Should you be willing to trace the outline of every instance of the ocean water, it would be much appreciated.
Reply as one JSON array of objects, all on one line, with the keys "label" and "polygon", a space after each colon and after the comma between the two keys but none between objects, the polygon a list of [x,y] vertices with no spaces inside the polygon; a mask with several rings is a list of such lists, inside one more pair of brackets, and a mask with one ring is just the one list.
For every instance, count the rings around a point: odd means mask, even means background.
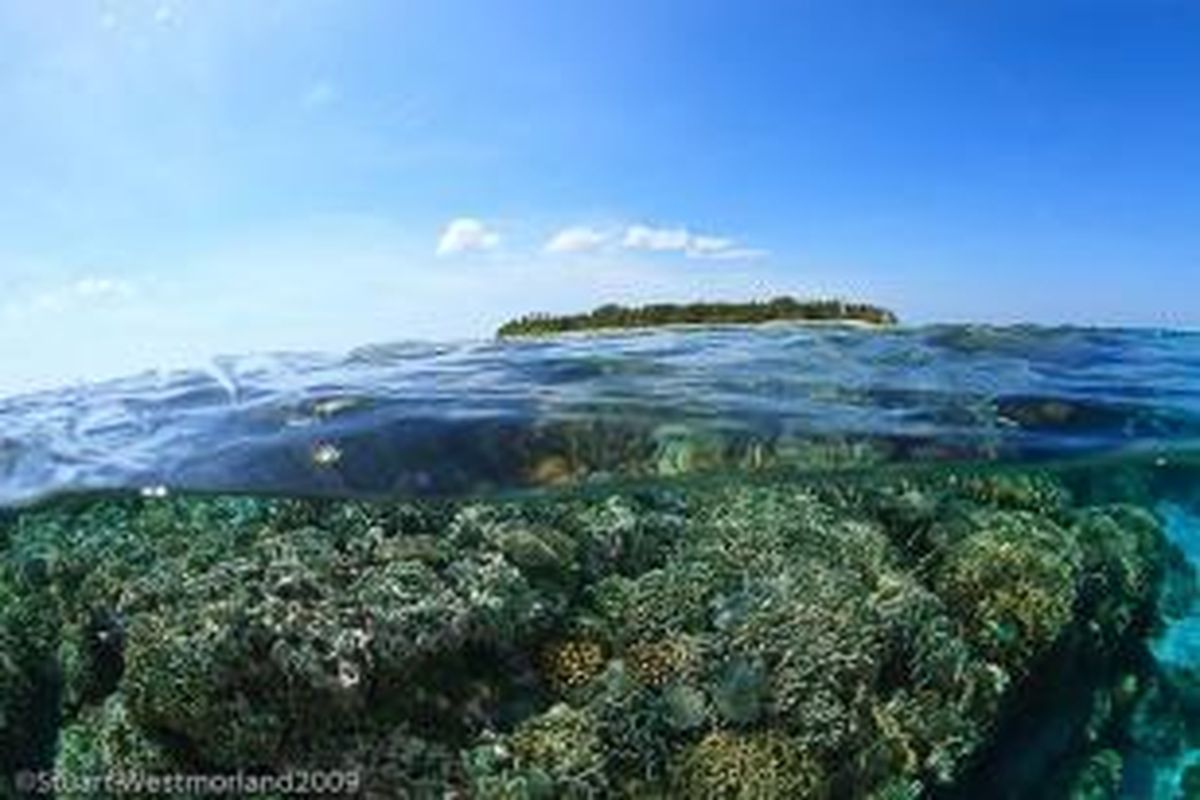
[{"label": "ocean water", "polygon": [[1020,798],[1200,798],[1200,334],[1174,331],[954,326],[884,329],[763,325],[457,344],[373,346],[343,355],[287,354],[217,359],[205,370],[151,374],[0,401],[0,796],[122,797],[175,777],[161,794],[200,797],[222,788],[265,797],[334,793],[371,797]]}]

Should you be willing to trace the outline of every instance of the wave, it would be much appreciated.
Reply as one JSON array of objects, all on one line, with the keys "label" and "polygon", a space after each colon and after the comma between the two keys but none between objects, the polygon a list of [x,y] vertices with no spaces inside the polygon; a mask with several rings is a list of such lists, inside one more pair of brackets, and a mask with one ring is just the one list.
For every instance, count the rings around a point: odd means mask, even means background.
[{"label": "wave", "polygon": [[632,331],[601,336],[438,344],[401,343],[367,346],[345,354],[289,353],[220,358],[205,370],[160,372],[0,400],[0,504],[19,504],[64,490],[169,486],[173,489],[355,494],[453,493],[721,469],[825,469],[831,466],[956,459],[1021,461],[1120,452],[1171,454],[1200,443],[1200,333],[1160,330],[961,326],[884,329],[773,325]]}]

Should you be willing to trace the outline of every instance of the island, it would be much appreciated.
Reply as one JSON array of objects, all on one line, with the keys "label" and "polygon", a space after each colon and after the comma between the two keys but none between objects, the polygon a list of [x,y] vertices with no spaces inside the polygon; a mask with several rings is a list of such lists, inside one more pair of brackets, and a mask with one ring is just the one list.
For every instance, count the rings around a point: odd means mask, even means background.
[{"label": "island", "polygon": [[881,326],[897,324],[898,318],[892,311],[878,306],[835,299],[801,300],[788,296],[781,296],[767,301],[733,302],[701,302],[685,304],[663,303],[629,307],[616,304],[606,304],[587,313],[570,315],[530,314],[504,323],[497,331],[497,337],[530,336],[586,331],[656,327],[672,325],[756,324],[779,321],[824,322],[849,322]]}]

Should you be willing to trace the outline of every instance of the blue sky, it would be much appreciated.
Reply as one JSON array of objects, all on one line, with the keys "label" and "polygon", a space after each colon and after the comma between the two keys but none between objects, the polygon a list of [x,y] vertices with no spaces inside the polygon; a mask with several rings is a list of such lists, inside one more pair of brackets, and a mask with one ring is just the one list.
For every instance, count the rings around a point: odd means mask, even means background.
[{"label": "blue sky", "polygon": [[785,1],[367,0],[13,0],[0,8],[0,394],[160,366],[195,364],[216,353],[279,349],[340,349],[371,341],[485,336],[507,316],[531,310],[578,310],[607,301],[836,294],[892,305],[908,320],[1200,325],[1200,5],[1184,0]]}]

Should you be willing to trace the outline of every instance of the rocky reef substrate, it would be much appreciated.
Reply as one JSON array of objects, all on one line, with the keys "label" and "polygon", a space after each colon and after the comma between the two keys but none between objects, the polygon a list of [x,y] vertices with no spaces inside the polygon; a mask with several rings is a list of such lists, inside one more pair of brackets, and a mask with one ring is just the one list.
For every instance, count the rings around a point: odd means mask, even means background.
[{"label": "rocky reef substrate", "polygon": [[19,796],[12,779],[21,769],[55,770],[62,775],[199,773],[277,775],[299,770],[354,770],[366,797],[662,797],[717,798],[1118,797],[1131,785],[1126,753],[1182,753],[1194,737],[1189,694],[1167,675],[1146,644],[1194,604],[1192,568],[1146,504],[1100,502],[1048,472],[956,472],[776,482],[734,480],[504,499],[380,503],[236,497],[77,497],[9,514],[0,528],[0,797]]}]

